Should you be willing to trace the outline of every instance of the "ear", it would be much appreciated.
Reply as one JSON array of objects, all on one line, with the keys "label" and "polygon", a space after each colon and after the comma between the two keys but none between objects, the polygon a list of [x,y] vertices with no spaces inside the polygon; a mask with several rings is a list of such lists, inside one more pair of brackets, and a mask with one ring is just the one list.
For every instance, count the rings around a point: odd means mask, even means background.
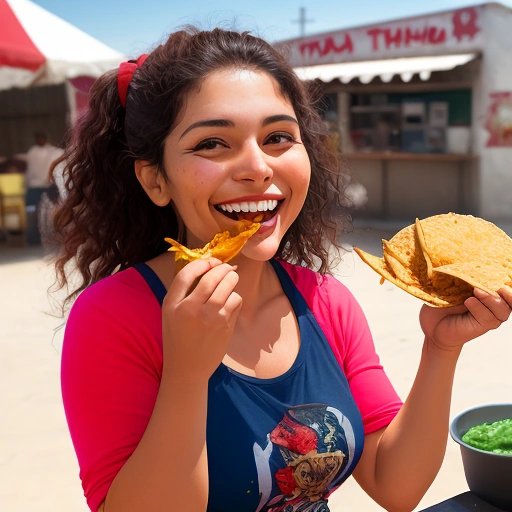
[{"label": "ear", "polygon": [[156,166],[151,164],[147,161],[143,160],[136,160],[134,164],[136,176],[142,187],[150,199],[158,206],[165,206],[169,204],[171,200],[171,196],[168,183],[165,177]]}]

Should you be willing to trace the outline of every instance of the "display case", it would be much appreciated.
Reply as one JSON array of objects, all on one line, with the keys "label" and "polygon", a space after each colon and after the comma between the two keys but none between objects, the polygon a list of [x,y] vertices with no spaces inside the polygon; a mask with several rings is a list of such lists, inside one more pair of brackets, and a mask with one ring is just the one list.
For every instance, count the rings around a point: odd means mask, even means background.
[{"label": "display case", "polygon": [[441,91],[434,93],[405,94],[401,93],[377,94],[352,94],[350,101],[350,137],[354,151],[370,152],[375,151],[392,151],[414,153],[448,153],[447,136],[450,126],[470,126],[471,118],[471,93],[468,89],[459,91]]}]

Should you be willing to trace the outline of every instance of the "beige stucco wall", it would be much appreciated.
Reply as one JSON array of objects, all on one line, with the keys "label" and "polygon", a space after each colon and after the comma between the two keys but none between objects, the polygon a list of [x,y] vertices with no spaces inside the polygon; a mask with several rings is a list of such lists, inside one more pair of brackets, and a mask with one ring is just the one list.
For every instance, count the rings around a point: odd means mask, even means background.
[{"label": "beige stucco wall", "polygon": [[480,170],[478,199],[481,216],[493,221],[512,221],[512,147],[486,147],[489,134],[485,127],[488,109],[491,103],[490,93],[497,92],[512,92],[512,10],[498,5],[484,10],[483,21],[485,33],[481,74],[475,82],[473,116],[474,114],[474,129],[473,133],[475,149],[480,154]]},{"label": "beige stucco wall", "polygon": [[409,221],[416,217],[425,217],[443,212],[456,211],[476,214],[476,204],[474,180],[478,166],[478,160],[470,160],[463,162],[421,161],[386,161],[387,170],[383,169],[383,161],[374,159],[354,159],[346,158],[344,162],[345,169],[352,177],[366,188],[369,202],[356,214],[363,216],[398,219]]}]

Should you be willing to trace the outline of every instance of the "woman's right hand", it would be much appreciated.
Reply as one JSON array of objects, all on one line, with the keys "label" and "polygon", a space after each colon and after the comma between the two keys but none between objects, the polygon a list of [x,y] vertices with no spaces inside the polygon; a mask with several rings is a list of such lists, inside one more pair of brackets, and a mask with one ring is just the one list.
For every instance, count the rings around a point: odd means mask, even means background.
[{"label": "woman's right hand", "polygon": [[164,300],[162,310],[163,316],[164,372],[169,371],[169,375],[196,382],[202,380],[206,382],[220,364],[226,352],[242,303],[242,298],[234,290],[238,280],[238,275],[232,266],[212,258],[207,260],[201,259],[191,262],[176,274]]}]

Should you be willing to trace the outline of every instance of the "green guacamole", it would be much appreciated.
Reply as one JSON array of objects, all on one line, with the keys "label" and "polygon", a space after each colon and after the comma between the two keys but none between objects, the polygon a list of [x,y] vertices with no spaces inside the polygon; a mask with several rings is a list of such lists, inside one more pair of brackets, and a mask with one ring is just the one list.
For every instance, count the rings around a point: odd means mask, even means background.
[{"label": "green guacamole", "polygon": [[463,441],[474,448],[499,454],[512,455],[512,418],[508,418],[491,423],[484,423],[470,428],[462,437]]}]

